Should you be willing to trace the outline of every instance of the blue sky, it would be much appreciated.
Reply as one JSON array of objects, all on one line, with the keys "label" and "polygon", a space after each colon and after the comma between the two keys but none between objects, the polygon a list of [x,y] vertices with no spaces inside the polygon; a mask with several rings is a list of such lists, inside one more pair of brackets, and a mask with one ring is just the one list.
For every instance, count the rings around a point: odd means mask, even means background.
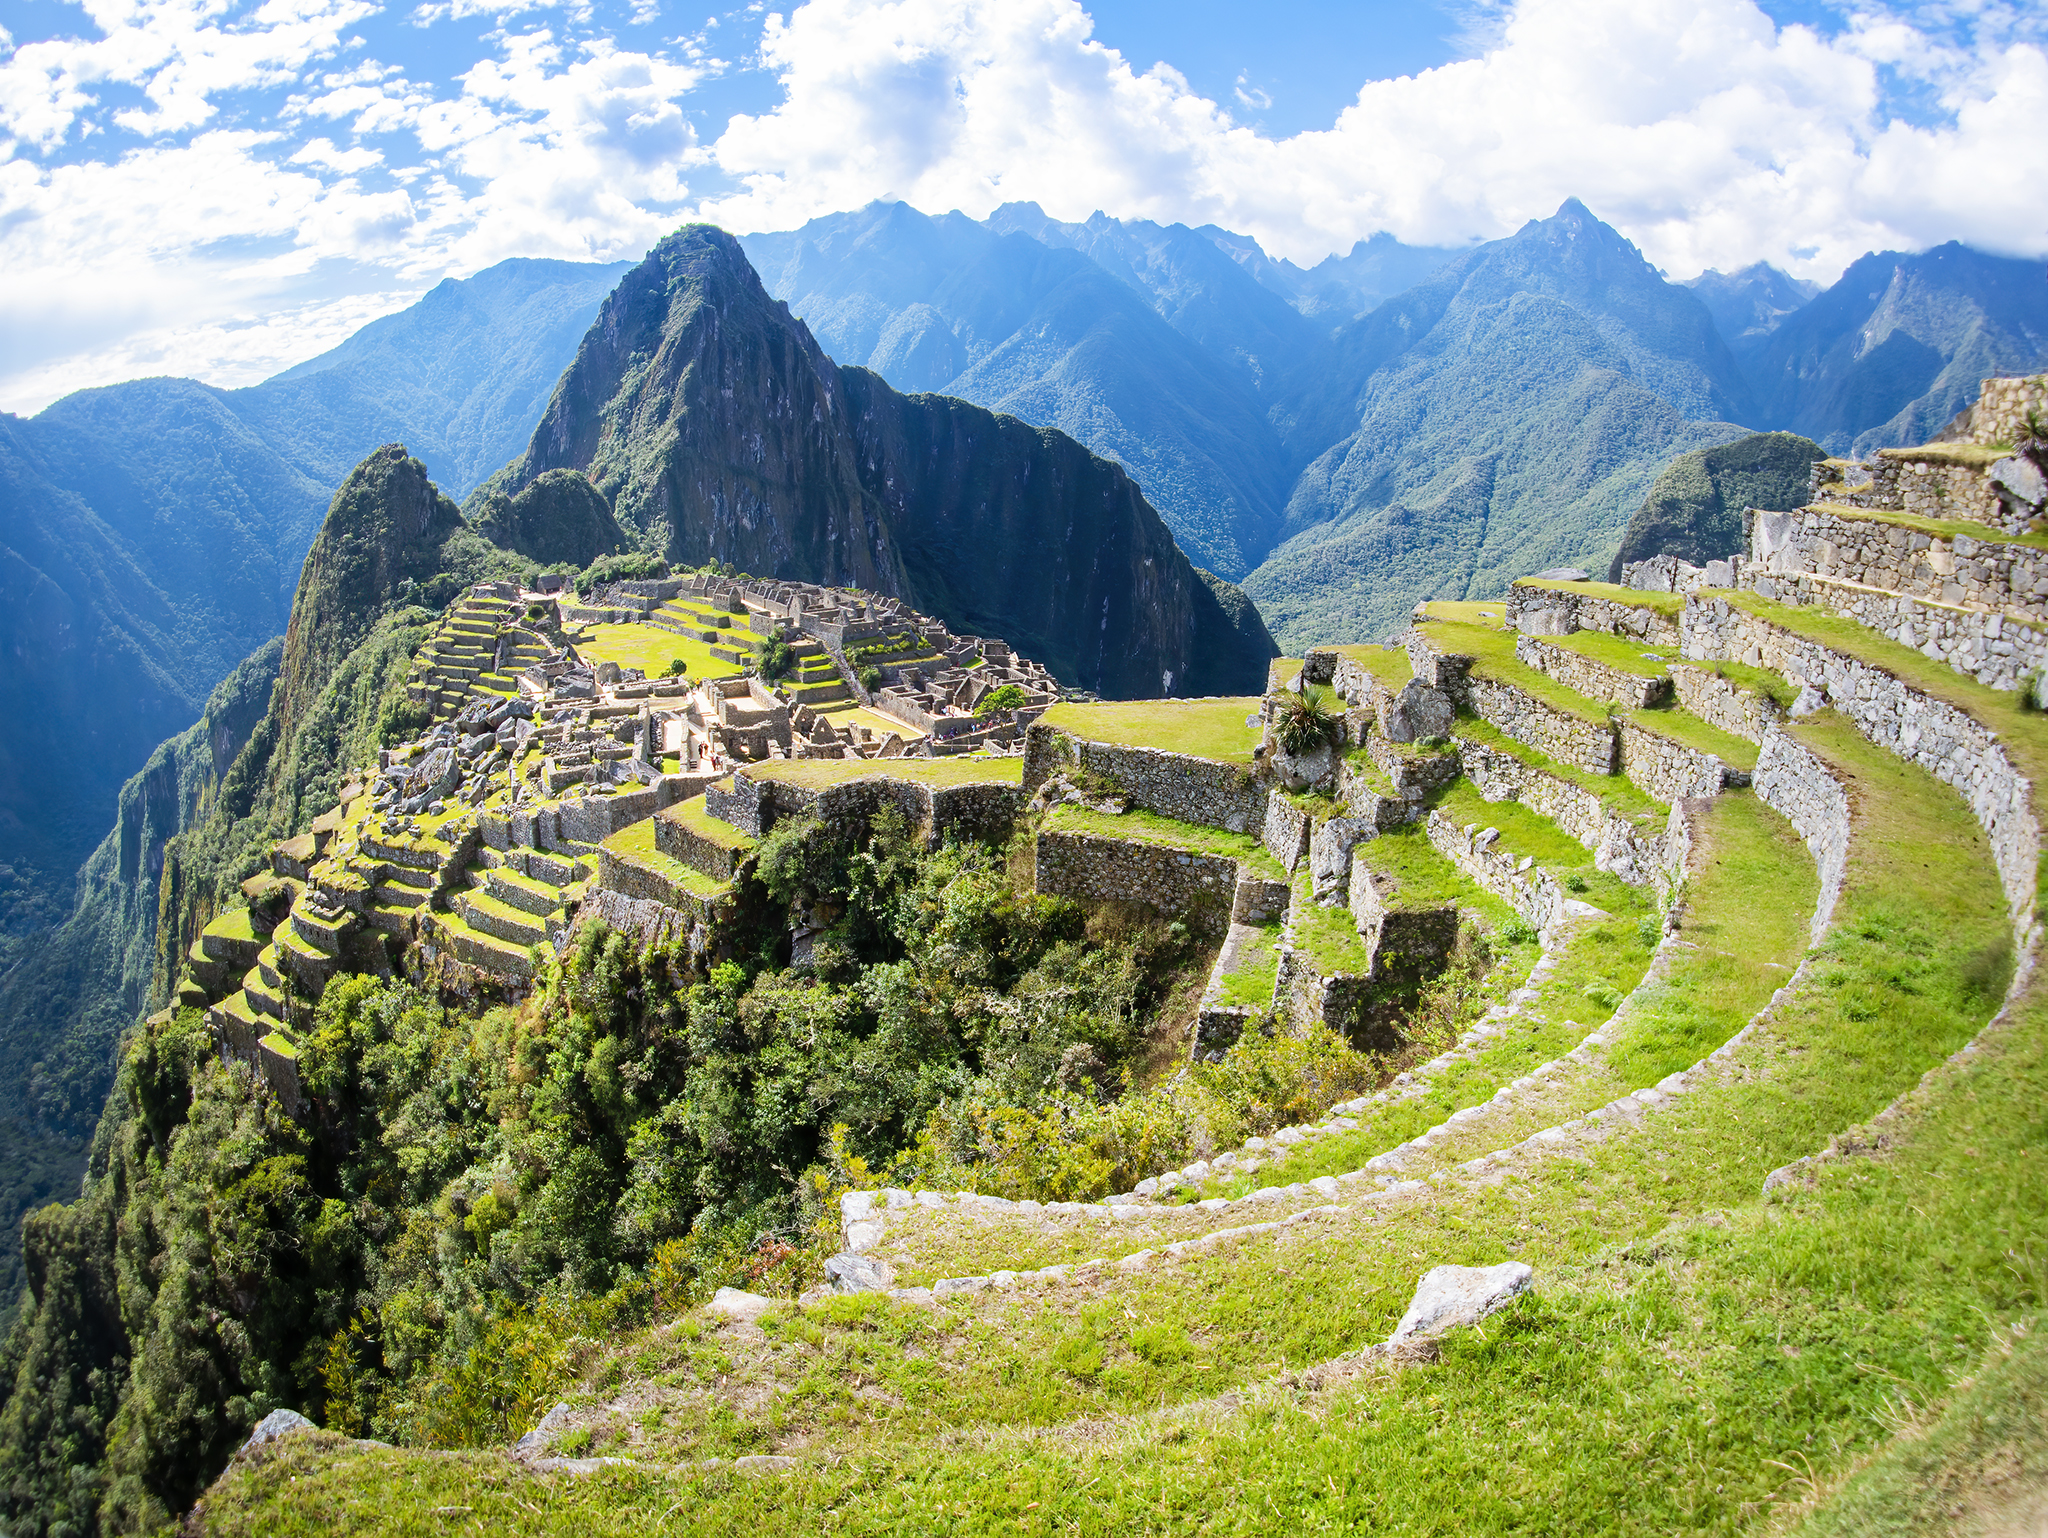
[{"label": "blue sky", "polygon": [[2048,211],[2008,190],[2048,178],[2048,17],[2040,6],[1954,0],[1903,8],[1718,0],[1459,0],[1443,4],[1228,4],[1205,0],[820,0],[722,9],[640,0],[0,0],[0,407],[30,411],[71,388],[157,371],[246,383],[315,352],[438,281],[516,254],[616,260],[689,216],[765,230],[886,196],[976,214],[1023,197],[1066,219],[1092,213],[1224,225],[1306,264],[1380,231],[1428,245],[1495,237],[1577,195],[1677,278],[1763,259],[1824,282],[1866,249],[1920,248],[1952,237],[2011,254],[2048,253]]}]

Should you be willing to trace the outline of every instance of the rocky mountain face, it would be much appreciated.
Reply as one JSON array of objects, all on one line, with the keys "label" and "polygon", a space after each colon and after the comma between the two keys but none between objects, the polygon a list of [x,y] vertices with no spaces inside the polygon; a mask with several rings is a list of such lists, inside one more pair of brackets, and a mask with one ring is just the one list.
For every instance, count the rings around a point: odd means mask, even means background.
[{"label": "rocky mountain face", "polygon": [[1256,390],[1260,375],[1291,364],[1313,333],[1280,299],[1260,288],[1211,245],[1191,236],[1149,248],[1115,223],[1055,227],[1029,204],[1002,209],[985,226],[956,213],[932,218],[899,203],[878,203],[853,213],[823,217],[794,232],[743,237],[741,243],[770,293],[786,300],[838,364],[871,367],[900,391],[939,391],[1061,431],[1131,472],[1192,560],[1231,579],[1248,571],[1276,534],[1288,482],[1284,456]]},{"label": "rocky mountain face", "polygon": [[1744,509],[1791,510],[1807,502],[1813,462],[1828,456],[1814,441],[1788,432],[1748,435],[1726,444],[1681,454],[1661,473],[1628,524],[1608,578],[1618,582],[1624,564],[1667,553],[1697,566],[1741,552],[1745,542]]},{"label": "rocky mountain face", "polygon": [[1992,256],[1952,242],[1917,255],[1878,253],[1860,258],[1833,286],[1742,351],[1759,400],[1759,425],[1788,428],[1822,443],[1830,453],[1864,455],[1879,447],[1924,443],[1977,395],[1982,379],[2001,373],[2025,373],[2048,367],[2048,285],[2040,262]]},{"label": "rocky mountain face", "polygon": [[1740,359],[1821,291],[1818,284],[1796,279],[1767,263],[1758,262],[1727,275],[1712,268],[1685,283],[1706,305],[1722,337]]},{"label": "rocky mountain face", "polygon": [[950,397],[901,395],[875,373],[836,366],[788,306],[768,296],[739,243],[721,231],[697,225],[665,238],[607,299],[525,452],[471,501],[473,511],[494,495],[514,500],[548,471],[578,470],[600,491],[629,537],[679,563],[728,562],[747,571],[874,588],[940,617],[959,632],[1000,635],[1078,685],[1116,696],[1237,692],[1258,687],[1269,651],[1232,621],[1128,475],[1055,430],[1033,428]]}]

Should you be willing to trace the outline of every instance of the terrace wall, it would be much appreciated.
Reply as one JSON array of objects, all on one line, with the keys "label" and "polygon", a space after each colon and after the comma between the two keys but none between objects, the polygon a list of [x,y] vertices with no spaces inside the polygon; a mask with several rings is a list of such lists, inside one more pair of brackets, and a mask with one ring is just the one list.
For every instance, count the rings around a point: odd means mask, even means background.
[{"label": "terrace wall", "polygon": [[1102,743],[1080,738],[1040,720],[1026,730],[1023,790],[1027,797],[1055,772],[1076,771],[1113,782],[1136,806],[1179,821],[1242,833],[1259,831],[1266,825],[1268,790],[1251,766],[1230,764],[1151,748]]},{"label": "terrace wall", "polygon": [[1036,846],[1036,890],[1042,894],[1095,902],[1111,901],[1143,905],[1183,922],[1197,932],[1219,936],[1227,930],[1238,886],[1238,862],[1228,857],[1198,854],[1157,845],[1072,832],[1046,831],[1039,833]]}]

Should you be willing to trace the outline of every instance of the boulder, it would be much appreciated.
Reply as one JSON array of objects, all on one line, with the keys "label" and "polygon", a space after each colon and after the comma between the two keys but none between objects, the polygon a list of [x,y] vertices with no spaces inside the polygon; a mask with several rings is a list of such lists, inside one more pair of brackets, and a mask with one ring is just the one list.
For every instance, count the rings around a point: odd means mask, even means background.
[{"label": "boulder", "polygon": [[570,1407],[564,1402],[557,1402],[534,1427],[518,1439],[513,1448],[513,1456],[524,1459],[542,1456],[546,1453],[553,1438],[569,1427]]},{"label": "boulder", "polygon": [[841,1254],[829,1258],[823,1266],[835,1291],[849,1293],[889,1290],[894,1280],[893,1271],[884,1263],[858,1254]]},{"label": "boulder", "polygon": [[705,1310],[717,1317],[741,1323],[756,1323],[765,1313],[777,1305],[779,1300],[727,1287],[719,1287]]},{"label": "boulder", "polygon": [[288,1409],[277,1409],[264,1416],[252,1430],[240,1451],[246,1453],[295,1431],[320,1429],[311,1420],[298,1412]]},{"label": "boulder", "polygon": [[1354,817],[1332,817],[1316,827],[1310,835],[1309,857],[1315,892],[1319,898],[1348,889],[1353,849],[1357,844],[1375,836],[1377,829],[1371,820]]},{"label": "boulder", "polygon": [[1490,1267],[1438,1266],[1423,1275],[1409,1306],[1389,1339],[1389,1345],[1420,1336],[1433,1336],[1460,1325],[1472,1324],[1501,1308],[1528,1287],[1533,1275],[1532,1268],[1523,1262],[1507,1261]]},{"label": "boulder", "polygon": [[1380,710],[1381,731],[1391,741],[1409,743],[1449,735],[1455,718],[1455,710],[1448,693],[1412,678]]},{"label": "boulder", "polygon": [[1566,581],[1583,582],[1589,580],[1589,572],[1580,569],[1567,567],[1550,568],[1533,574],[1530,580],[1561,582]]},{"label": "boulder", "polygon": [[1305,790],[1324,781],[1334,774],[1337,763],[1336,752],[1330,744],[1324,743],[1299,756],[1276,750],[1273,761],[1275,770],[1285,787],[1291,791]]}]

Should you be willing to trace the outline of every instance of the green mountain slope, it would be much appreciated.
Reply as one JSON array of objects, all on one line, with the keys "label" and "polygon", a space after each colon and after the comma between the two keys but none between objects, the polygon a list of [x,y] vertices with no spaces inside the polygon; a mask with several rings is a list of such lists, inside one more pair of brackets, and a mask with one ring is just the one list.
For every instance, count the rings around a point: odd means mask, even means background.
[{"label": "green mountain slope", "polygon": [[999,635],[1070,682],[1117,698],[1173,692],[1234,693],[1259,686],[1271,650],[1232,621],[1128,475],[1067,437],[942,395],[902,396],[875,373],[837,367],[785,305],[769,297],[736,240],[708,226],[690,226],[663,240],[608,298],[522,456],[471,499],[475,511],[495,496],[515,497],[549,470],[585,472],[629,536],[677,563],[728,562],[751,572],[872,588],[902,598],[965,633]]},{"label": "green mountain slope", "polygon": [[1550,565],[1607,565],[1629,515],[1672,455],[1742,435],[1725,417],[1750,411],[1740,374],[1699,299],[1660,277],[1629,244],[1574,202],[1555,216],[1474,251],[1337,335],[1323,361],[1304,369],[1285,408],[1289,441],[1306,452],[1335,438],[1304,469],[1288,505],[1289,538],[1243,584],[1284,646],[1296,648],[1319,639],[1371,639],[1391,633],[1418,600],[1497,593],[1515,576]]},{"label": "green mountain slope", "polygon": [[1667,554],[1697,565],[1739,553],[1744,543],[1743,511],[1749,507],[1785,511],[1806,504],[1813,463],[1828,456],[1814,441],[1789,433],[1767,433],[1680,455],[1658,477],[1644,501],[1631,518],[1610,569],[1609,580],[1618,582],[1623,564]]}]

